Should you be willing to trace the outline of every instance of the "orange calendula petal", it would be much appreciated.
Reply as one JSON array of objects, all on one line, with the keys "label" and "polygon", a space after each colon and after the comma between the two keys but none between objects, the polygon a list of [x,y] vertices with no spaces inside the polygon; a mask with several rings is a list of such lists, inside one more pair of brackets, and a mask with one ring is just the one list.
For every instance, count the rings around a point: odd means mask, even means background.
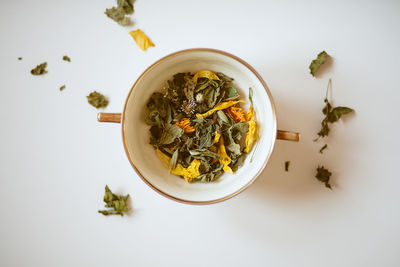
[{"label": "orange calendula petal", "polygon": [[220,163],[223,164],[223,170],[232,174],[233,173],[232,169],[228,166],[231,162],[231,158],[227,155],[226,150],[224,144],[223,138],[221,135],[219,143],[218,154],[221,158]]},{"label": "orange calendula petal", "polygon": [[203,114],[197,113],[196,116],[198,119],[207,117],[214,113],[214,112],[219,110],[223,110],[229,107],[241,102],[243,103],[246,102],[242,100],[238,100],[236,101],[231,101],[223,102],[217,105],[217,106]]},{"label": "orange calendula petal", "polygon": [[202,71],[198,71],[193,77],[193,81],[196,85],[198,78],[206,78],[214,80],[220,80],[218,76],[214,73],[212,71],[206,70],[200,70]]},{"label": "orange calendula petal", "polygon": [[232,106],[227,109],[226,110],[230,116],[234,119],[235,122],[241,122],[246,121],[244,110],[242,108],[238,107],[237,107]]},{"label": "orange calendula petal", "polygon": [[257,129],[257,125],[255,121],[254,120],[250,120],[248,123],[249,125],[249,129],[247,133],[245,142],[246,146],[245,150],[243,150],[247,153],[249,153],[250,150],[252,146],[252,144],[256,141],[257,137],[257,133],[256,135]]},{"label": "orange calendula petal", "polygon": [[[190,183],[193,179],[200,175],[199,166],[200,168],[201,162],[196,159],[195,158],[187,168],[185,168],[180,164],[178,163],[176,167],[174,169],[170,170],[171,173],[175,175],[183,176],[186,182]],[[159,150],[157,149],[156,151],[157,155],[165,166],[169,169],[171,158],[166,155]]]},{"label": "orange calendula petal", "polygon": [[133,38],[141,50],[145,51],[148,47],[152,46],[153,47],[155,46],[153,42],[139,29],[137,29],[137,30],[129,32],[129,33]]},{"label": "orange calendula petal", "polygon": [[176,125],[182,129],[185,131],[183,132],[190,133],[195,131],[195,128],[192,126],[190,126],[190,119],[188,118],[185,118],[181,119],[182,120],[176,122],[175,125]]}]

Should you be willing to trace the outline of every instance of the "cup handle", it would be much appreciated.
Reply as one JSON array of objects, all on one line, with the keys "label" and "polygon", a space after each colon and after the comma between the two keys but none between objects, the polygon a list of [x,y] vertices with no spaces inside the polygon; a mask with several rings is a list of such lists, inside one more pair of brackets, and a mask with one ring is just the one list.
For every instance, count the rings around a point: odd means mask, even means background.
[{"label": "cup handle", "polygon": [[[122,114],[120,113],[104,113],[100,112],[97,116],[97,120],[100,122],[104,122],[119,123],[121,122],[121,118]],[[278,130],[277,133],[277,139],[282,140],[293,141],[298,142],[300,138],[300,134],[299,133],[286,131]]]},{"label": "cup handle", "polygon": [[277,139],[282,140],[293,141],[298,142],[300,139],[300,133],[294,132],[285,131],[281,130],[278,130],[277,133]]},{"label": "cup handle", "polygon": [[97,114],[97,120],[100,122],[108,122],[117,123],[121,123],[121,119],[122,115],[121,113],[103,113],[101,112]]}]

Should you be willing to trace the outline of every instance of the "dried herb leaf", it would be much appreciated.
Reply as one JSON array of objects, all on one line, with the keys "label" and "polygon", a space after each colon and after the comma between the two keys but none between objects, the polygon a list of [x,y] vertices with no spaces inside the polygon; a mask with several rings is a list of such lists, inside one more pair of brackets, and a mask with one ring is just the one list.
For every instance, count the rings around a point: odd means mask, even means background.
[{"label": "dried herb leaf", "polygon": [[98,109],[107,107],[107,106],[109,102],[107,98],[102,94],[96,91],[94,91],[87,96],[88,103]]},{"label": "dried herb leaf", "polygon": [[120,6],[124,11],[126,15],[131,14],[134,12],[134,8],[132,4],[129,0],[117,0],[117,4],[119,8]]},{"label": "dried herb leaf", "polygon": [[166,124],[159,141],[160,144],[169,144],[175,141],[175,139],[181,137],[184,132],[182,129],[175,125],[167,124]]},{"label": "dried herb leaf", "polygon": [[179,153],[179,149],[176,149],[172,155],[169,167],[170,170],[175,169],[177,164],[177,161]]},{"label": "dried herb leaf", "polygon": [[326,144],[319,150],[319,151],[322,155],[323,151],[329,146]]},{"label": "dried herb leaf", "polygon": [[324,100],[325,105],[323,109],[322,108],[322,112],[325,116],[321,123],[321,130],[317,133],[318,137],[313,141],[317,141],[320,137],[324,137],[329,135],[330,129],[328,124],[331,123],[337,122],[341,117],[342,116],[350,113],[354,110],[352,109],[347,107],[343,107],[339,106],[339,107],[332,108],[332,106],[328,100],[328,94],[329,88],[333,87],[332,86],[332,82],[330,78],[329,80],[326,92],[326,97]]},{"label": "dried herb leaf", "polygon": [[109,208],[113,208],[114,209],[103,210],[99,210],[98,212],[106,216],[111,215],[119,215],[123,216],[124,214],[122,213],[129,211],[129,209],[126,202],[129,197],[129,194],[125,196],[120,196],[113,193],[112,192],[106,184],[105,189],[105,194],[103,199],[105,203],[105,207]]},{"label": "dried herb leaf", "polygon": [[35,68],[31,70],[31,74],[34,75],[42,75],[46,73],[47,73],[46,66],[47,68],[47,62],[43,62],[45,63],[42,63],[36,66]]},{"label": "dried herb leaf", "polygon": [[129,32],[129,33],[133,38],[140,49],[144,51],[149,47],[153,47],[155,46],[153,42],[139,29],[137,29],[137,30]]},{"label": "dried herb leaf", "polygon": [[64,55],[62,59],[65,61],[71,62],[71,59],[67,56],[65,54],[65,57]]},{"label": "dried herb leaf", "polygon": [[290,161],[286,161],[285,164],[285,171],[288,172],[289,170]]},{"label": "dried herb leaf", "polygon": [[329,185],[330,175],[331,177],[332,173],[326,169],[322,166],[318,166],[317,169],[317,173],[315,177],[320,181],[324,183],[327,188],[332,189],[330,183]]},{"label": "dried herb leaf", "polygon": [[63,85],[58,89],[61,91],[63,91],[66,87],[67,86]]},{"label": "dried herb leaf", "polygon": [[317,58],[312,61],[309,67],[310,71],[311,74],[315,77],[316,72],[318,71],[321,65],[325,63],[326,59],[329,55],[324,51],[322,51],[322,52],[318,54]]},{"label": "dried herb leaf", "polygon": [[106,9],[105,13],[108,17],[112,19],[122,26],[126,26],[130,24],[130,20],[128,16],[127,17],[124,8],[121,6],[117,6],[119,7],[114,7]]}]

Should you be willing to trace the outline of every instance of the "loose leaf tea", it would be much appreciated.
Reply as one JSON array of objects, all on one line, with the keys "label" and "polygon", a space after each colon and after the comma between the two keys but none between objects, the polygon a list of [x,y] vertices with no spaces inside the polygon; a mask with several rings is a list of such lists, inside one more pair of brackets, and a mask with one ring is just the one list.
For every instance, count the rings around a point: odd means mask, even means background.
[{"label": "loose leaf tea", "polygon": [[46,66],[47,68],[47,62],[43,62],[45,63],[42,63],[36,66],[35,68],[31,70],[31,74],[34,75],[42,75],[46,73],[47,73]]},{"label": "loose leaf tea", "polygon": [[312,74],[315,78],[315,75],[319,69],[321,65],[325,63],[326,60],[329,55],[324,51],[322,51],[322,52],[318,54],[317,58],[312,61],[309,67],[311,75]]},{"label": "loose leaf tea", "polygon": [[146,122],[150,127],[150,143],[156,150],[156,154],[172,174],[180,176],[187,182],[211,182],[216,180],[225,172],[232,173],[242,166],[246,157],[257,139],[256,131],[257,127],[254,114],[252,99],[252,88],[249,89],[249,93],[251,105],[247,113],[239,105],[245,101],[239,99],[238,91],[234,88],[232,83],[233,79],[221,73],[215,73],[209,70],[202,70],[194,74],[190,73],[177,73],[166,84],[164,92],[156,92],[152,94],[146,105],[147,111]]},{"label": "loose leaf tea", "polygon": [[106,184],[105,189],[105,194],[103,199],[106,204],[105,205],[106,208],[110,208],[112,209],[100,210],[97,212],[100,213],[106,216],[111,215],[119,215],[123,216],[124,214],[122,213],[129,211],[129,209],[126,202],[129,197],[129,194],[125,196],[120,196],[113,193],[112,192]]},{"label": "loose leaf tea", "polygon": [[327,188],[332,189],[330,183],[329,185],[330,175],[331,177],[332,173],[326,169],[322,166],[318,166],[317,169],[317,173],[315,177],[320,181],[324,183]]},{"label": "loose leaf tea", "polygon": [[65,57],[64,55],[62,59],[65,61],[71,62],[71,59],[67,56],[65,54]]},{"label": "loose leaf tea", "polygon": [[63,85],[58,89],[61,91],[63,91],[66,87],[67,86]]},{"label": "loose leaf tea", "polygon": [[107,106],[109,102],[107,98],[103,95],[100,93],[96,91],[95,91],[91,93],[87,96],[88,103],[95,107],[95,108],[100,109],[98,108],[103,108],[107,107]]},{"label": "loose leaf tea", "polygon": [[323,109],[322,108],[322,112],[325,116],[321,123],[321,130],[317,133],[318,137],[313,141],[317,141],[320,137],[324,137],[329,135],[330,128],[329,127],[329,123],[333,123],[338,121],[341,117],[342,116],[352,112],[354,110],[353,109],[346,107],[341,107],[341,106],[333,108],[331,104],[328,100],[328,92],[332,85],[331,79],[329,79],[329,80],[326,92],[326,97],[324,100],[325,105]]},{"label": "loose leaf tea", "polygon": [[148,47],[152,46],[153,47],[155,46],[153,42],[144,34],[144,32],[139,29],[137,29],[137,30],[129,32],[129,33],[133,38],[141,50],[145,51]]}]

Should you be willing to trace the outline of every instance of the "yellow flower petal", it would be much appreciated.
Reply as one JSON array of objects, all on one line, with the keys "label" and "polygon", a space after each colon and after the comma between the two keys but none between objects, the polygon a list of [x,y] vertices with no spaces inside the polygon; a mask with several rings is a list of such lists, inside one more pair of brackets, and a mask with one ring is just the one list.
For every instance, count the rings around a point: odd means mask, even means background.
[{"label": "yellow flower petal", "polygon": [[145,51],[148,47],[153,46],[153,47],[155,46],[153,42],[139,29],[137,29],[137,30],[129,32],[129,33],[133,38],[141,50]]},{"label": "yellow flower petal", "polygon": [[214,80],[220,80],[218,76],[214,73],[208,70],[201,70],[194,75],[193,80],[194,84],[196,84],[199,77],[200,78],[206,78]]},{"label": "yellow flower petal", "polygon": [[217,106],[210,110],[205,113],[201,114],[197,113],[196,116],[198,119],[207,117],[208,116],[212,114],[216,111],[221,110],[223,110],[240,102],[246,102],[242,100],[237,100],[239,101],[231,101],[223,102],[217,105]]},{"label": "yellow flower petal", "polygon": [[[170,171],[172,174],[176,175],[183,176],[185,180],[189,183],[195,178],[200,175],[199,166],[200,168],[201,162],[195,158],[187,168],[185,168],[180,164],[178,163],[176,167]],[[165,166],[169,168],[171,158],[166,155],[159,150],[157,149],[156,151],[157,155]]]},{"label": "yellow flower petal", "polygon": [[248,121],[252,120],[252,119],[254,115],[254,110],[252,106],[253,105],[250,105],[249,110],[246,114],[245,117],[246,117],[246,121]]},{"label": "yellow flower petal", "polygon": [[248,132],[246,136],[246,140],[245,141],[246,147],[244,151],[248,154],[252,146],[252,144],[256,141],[257,137],[257,133],[256,135],[257,129],[257,125],[255,121],[253,120],[251,120],[247,123],[249,124],[249,128]]},{"label": "yellow flower petal", "polygon": [[218,143],[221,136],[217,131],[215,131],[215,135],[213,140],[212,143],[213,144]]},{"label": "yellow flower petal", "polygon": [[220,161],[221,164],[223,164],[223,170],[232,174],[233,173],[232,169],[228,166],[231,162],[231,158],[227,155],[226,150],[224,144],[223,138],[221,135],[219,143],[218,155],[222,158]]}]

